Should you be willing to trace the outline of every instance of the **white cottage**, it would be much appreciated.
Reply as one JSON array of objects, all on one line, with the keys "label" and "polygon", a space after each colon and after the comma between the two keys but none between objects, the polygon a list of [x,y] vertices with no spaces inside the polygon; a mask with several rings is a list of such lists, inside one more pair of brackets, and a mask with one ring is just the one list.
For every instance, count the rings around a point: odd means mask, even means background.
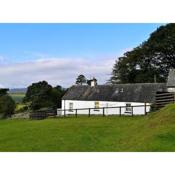
[{"label": "white cottage", "polygon": [[[89,112],[88,108],[95,108],[90,111],[91,114],[103,114],[103,111],[107,115],[127,114],[131,114],[132,106],[143,106],[141,107],[134,107],[132,113],[135,115],[144,115],[145,113],[150,111],[150,106],[145,107],[144,105],[150,105],[155,102],[155,98],[156,92],[166,91],[167,88],[166,83],[148,83],[128,84],[106,85],[97,85],[97,79],[92,79],[89,85],[75,85],[69,88],[67,92],[62,99],[62,113],[58,113],[61,115],[68,115],[75,114],[76,111],[79,114],[88,114]],[[118,107],[123,106],[122,108],[109,108],[112,107]],[[66,112],[64,111],[66,108]]]}]

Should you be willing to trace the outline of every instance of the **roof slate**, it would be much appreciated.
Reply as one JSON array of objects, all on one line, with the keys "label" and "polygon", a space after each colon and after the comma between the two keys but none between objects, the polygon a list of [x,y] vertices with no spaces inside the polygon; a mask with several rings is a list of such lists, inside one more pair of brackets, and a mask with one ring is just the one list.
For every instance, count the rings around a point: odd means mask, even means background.
[{"label": "roof slate", "polygon": [[127,84],[107,85],[98,85],[94,87],[88,86],[86,85],[82,86],[80,85],[72,86],[63,97],[62,99],[65,100],[76,100],[95,101],[109,101],[128,102],[147,102],[151,103],[155,101],[155,95],[157,91],[165,91],[166,89],[166,83],[139,83],[137,84]]}]

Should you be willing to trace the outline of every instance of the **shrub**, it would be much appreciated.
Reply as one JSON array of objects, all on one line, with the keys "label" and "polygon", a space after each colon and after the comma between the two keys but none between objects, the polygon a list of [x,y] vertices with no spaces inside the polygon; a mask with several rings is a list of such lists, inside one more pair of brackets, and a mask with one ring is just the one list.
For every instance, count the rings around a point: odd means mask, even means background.
[{"label": "shrub", "polygon": [[15,113],[19,113],[24,112],[28,110],[29,106],[28,104],[17,104],[16,106]]},{"label": "shrub", "polygon": [[13,114],[15,110],[15,103],[13,99],[8,95],[7,94],[5,95],[0,96],[0,113],[2,118],[12,117],[10,116]]},{"label": "shrub", "polygon": [[56,108],[61,107],[61,97],[64,95],[65,91],[61,86],[53,87],[50,85],[45,81],[40,81],[42,82],[34,83],[27,88],[26,97],[25,95],[24,101],[25,103],[28,102],[30,103],[30,109],[36,111],[34,110],[38,110],[42,108]]}]

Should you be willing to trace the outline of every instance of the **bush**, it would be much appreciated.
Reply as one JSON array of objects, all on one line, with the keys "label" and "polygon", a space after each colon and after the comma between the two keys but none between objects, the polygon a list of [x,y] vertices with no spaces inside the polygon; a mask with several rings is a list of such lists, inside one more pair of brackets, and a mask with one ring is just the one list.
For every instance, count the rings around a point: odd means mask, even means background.
[{"label": "bush", "polygon": [[29,105],[27,104],[17,104],[16,106],[15,113],[19,113],[27,111],[29,109]]},{"label": "bush", "polygon": [[54,87],[54,88],[45,81],[40,81],[42,82],[34,83],[27,88],[27,90],[26,95],[23,102],[29,102],[30,104],[30,109],[34,111],[38,110],[42,108],[60,108],[61,106],[61,99],[65,92],[65,90],[60,86]]},{"label": "bush", "polygon": [[15,106],[16,106],[14,101],[10,96],[6,94],[7,95],[0,96],[0,113],[2,118],[6,118],[11,117],[11,116],[14,112],[15,110]]}]

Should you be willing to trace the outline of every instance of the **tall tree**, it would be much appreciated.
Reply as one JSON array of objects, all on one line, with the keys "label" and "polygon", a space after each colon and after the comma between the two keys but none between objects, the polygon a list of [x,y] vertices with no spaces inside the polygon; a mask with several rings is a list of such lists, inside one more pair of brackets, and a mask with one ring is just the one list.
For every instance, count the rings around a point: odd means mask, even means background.
[{"label": "tall tree", "polygon": [[32,110],[37,110],[42,108],[53,107],[61,107],[61,99],[65,92],[65,90],[60,86],[58,86],[54,88],[45,81],[40,81],[42,82],[34,83],[27,88],[26,97],[25,95],[24,102],[30,102],[31,104],[31,106],[30,106]]},{"label": "tall tree", "polygon": [[175,24],[167,24],[167,25],[159,27],[156,31],[151,34],[148,40],[144,42],[139,46],[135,48],[131,51],[124,53],[124,55],[123,56],[118,58],[118,59],[114,65],[110,82],[114,84],[119,83],[133,83],[146,82],[150,82],[150,83],[155,81],[155,76],[157,82],[165,82],[167,78],[168,74],[170,68],[175,68]]},{"label": "tall tree", "polygon": [[59,86],[57,86],[52,89],[52,93],[51,94],[52,100],[54,104],[57,108],[61,108],[61,100],[66,91],[66,89],[65,89],[58,85]]},{"label": "tall tree", "polygon": [[8,93],[9,89],[1,88],[0,91],[0,96],[5,95]]},{"label": "tall tree", "polygon": [[76,84],[78,85],[82,85],[82,84],[87,82],[86,77],[85,76],[81,74],[81,75],[78,76],[76,80]]},{"label": "tall tree", "polygon": [[8,89],[0,89],[0,116],[1,118],[5,118],[9,117],[14,113],[16,104],[15,103],[15,102],[9,94],[7,93]]}]

